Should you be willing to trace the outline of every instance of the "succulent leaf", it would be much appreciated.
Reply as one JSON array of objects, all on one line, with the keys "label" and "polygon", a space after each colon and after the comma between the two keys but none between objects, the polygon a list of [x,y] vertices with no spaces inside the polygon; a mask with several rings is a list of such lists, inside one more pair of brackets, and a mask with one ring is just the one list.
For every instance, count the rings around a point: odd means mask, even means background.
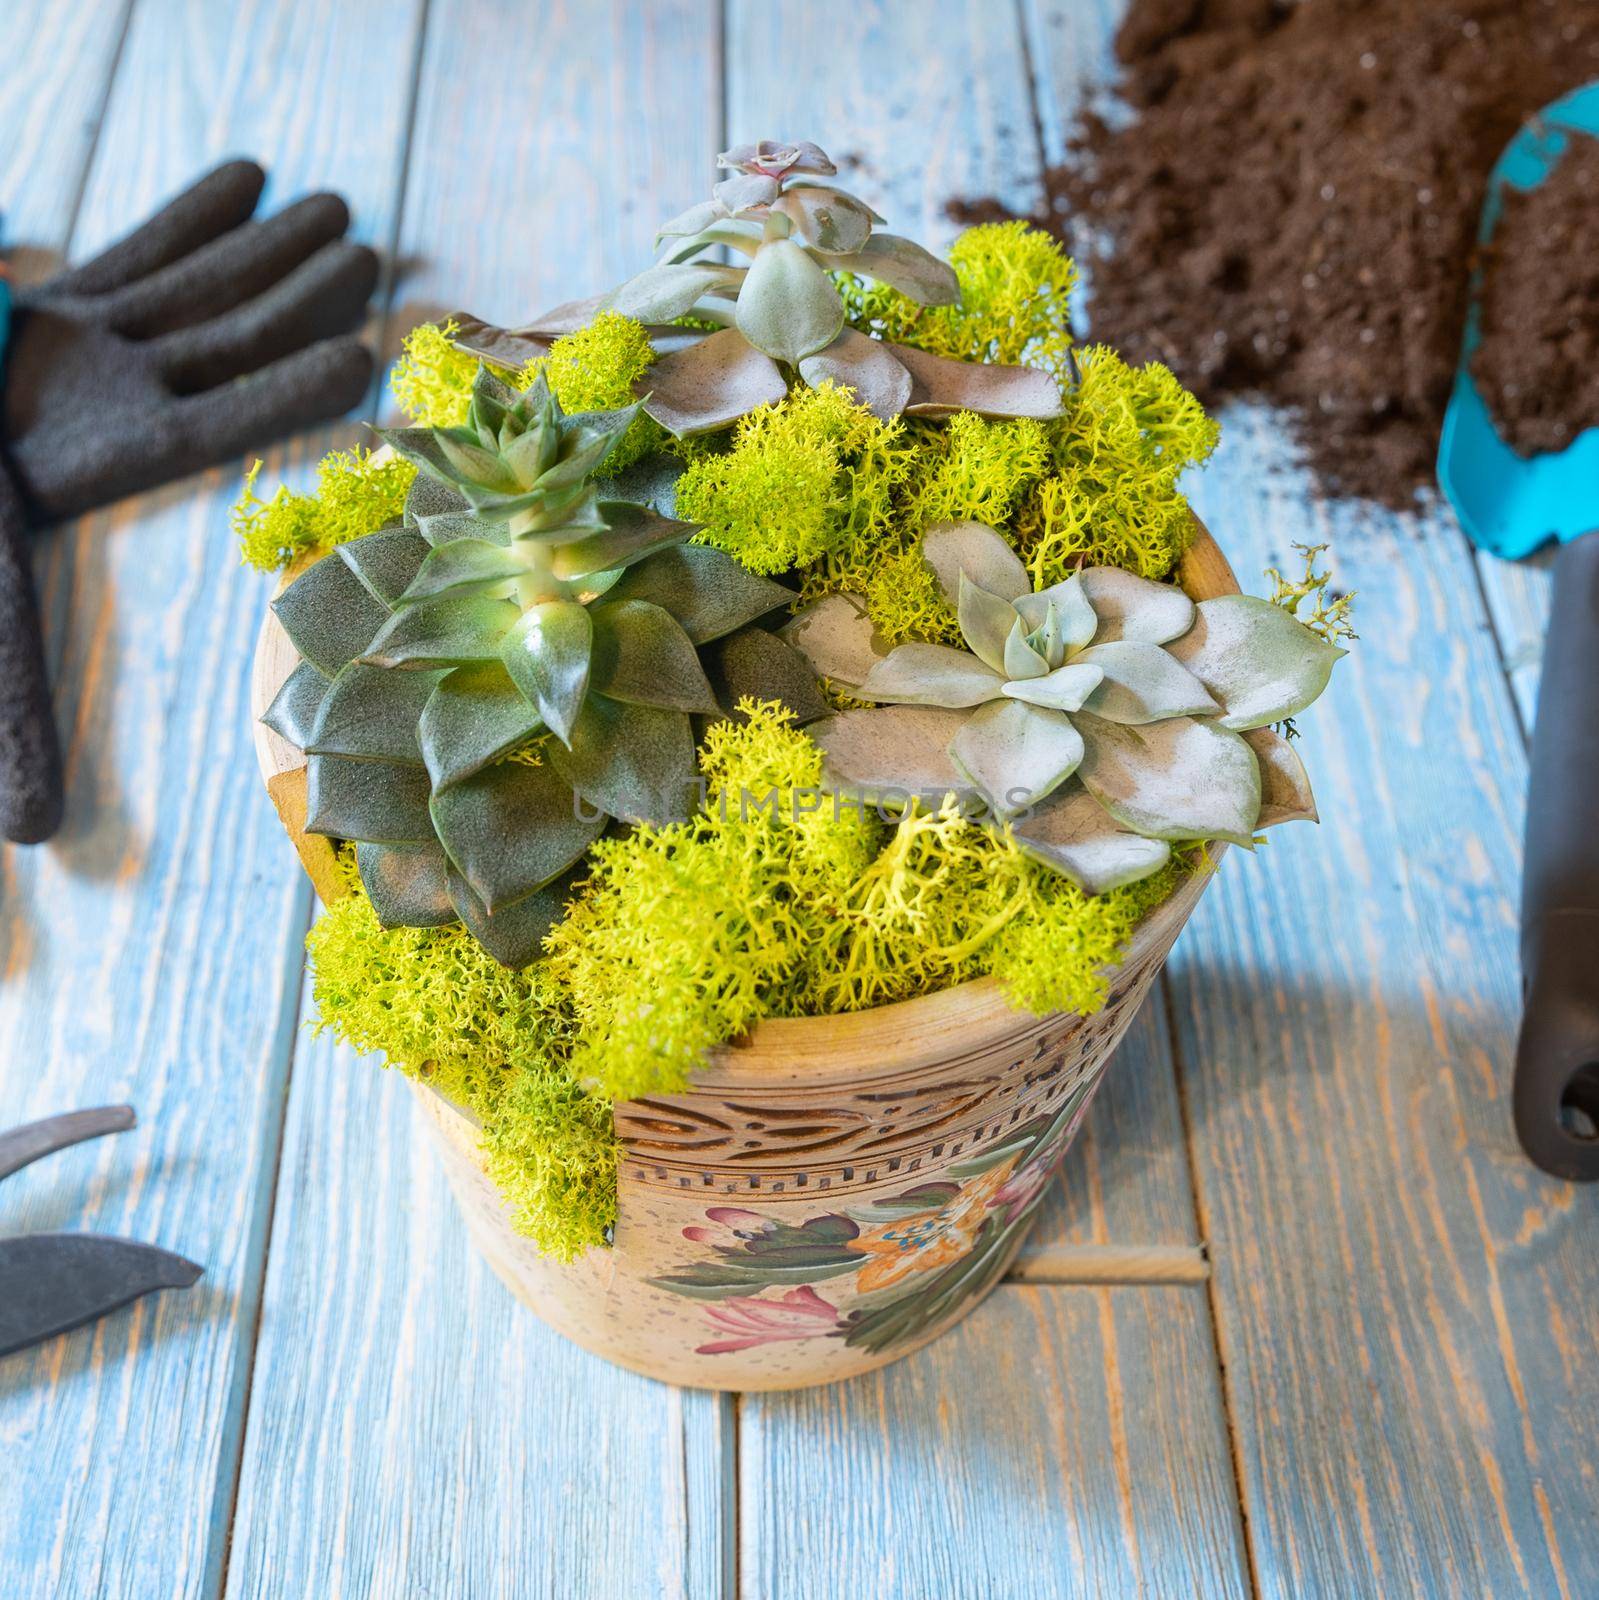
[{"label": "succulent leaf", "polygon": [[1182,717],[1140,726],[1122,725],[1079,713],[1076,721],[1086,748],[1079,774],[1086,789],[1115,820],[1147,837],[1169,840],[1221,839],[1249,847],[1260,811],[1261,780],[1254,754],[1242,738],[1211,721]]},{"label": "succulent leaf", "polygon": [[591,694],[575,724],[569,748],[551,746],[548,759],[587,803],[620,820],[660,825],[688,819],[699,800],[693,741],[687,713],[615,701]]},{"label": "succulent leaf", "polygon": [[555,547],[549,564],[555,577],[570,582],[612,568],[625,568],[672,545],[679,544],[698,531],[696,524],[664,517],[649,508],[627,502],[611,501],[598,503],[606,526],[603,530]]},{"label": "succulent leaf", "polygon": [[1205,685],[1225,709],[1218,719],[1222,727],[1241,731],[1277,723],[1304,709],[1324,691],[1334,663],[1346,652],[1321,638],[1279,605],[1259,597],[1236,594],[1200,602],[1192,629],[1166,647]]},{"label": "succulent leaf", "polygon": [[449,667],[496,659],[501,641],[520,614],[516,604],[508,600],[472,595],[445,595],[411,604],[391,615],[373,637],[360,659],[379,667]]},{"label": "succulent leaf", "polygon": [[849,271],[885,284],[924,306],[954,305],[959,301],[959,283],[953,268],[913,241],[894,234],[875,232],[856,253],[827,256],[826,264],[831,271]]},{"label": "succulent leaf", "polygon": [[450,594],[480,593],[496,589],[500,598],[508,594],[510,582],[525,570],[525,564],[512,549],[480,538],[457,538],[432,547],[411,583],[396,602],[398,608]]},{"label": "succulent leaf", "polygon": [[718,155],[717,164],[719,168],[764,174],[776,178],[786,178],[792,174],[836,175],[837,168],[820,147],[809,141],[788,141],[762,140],[752,144],[737,145]]},{"label": "succulent leaf", "polygon": [[642,600],[607,601],[592,608],[594,637],[591,682],[594,689],[615,700],[641,705],[666,707],[691,712],[715,713],[719,706],[692,642],[670,613],[657,604]]},{"label": "succulent leaf", "polygon": [[302,747],[307,753],[419,765],[423,761],[418,741],[417,724],[423,708],[438,681],[438,674],[423,671],[395,672],[354,661],[339,671],[323,699],[308,743]]},{"label": "succulent leaf", "polygon": [[580,868],[569,872],[515,903],[504,906],[491,915],[458,872],[451,869],[447,878],[453,908],[474,938],[500,964],[515,971],[527,966],[539,955],[546,934],[560,921]]},{"label": "succulent leaf", "polygon": [[1006,682],[1003,691],[1007,697],[1030,704],[1066,712],[1074,712],[1082,708],[1102,682],[1104,675],[1100,667],[1073,661],[1040,677]]},{"label": "succulent leaf", "polygon": [[972,652],[994,671],[1003,673],[1006,669],[1006,645],[1008,637],[1017,625],[1017,614],[1011,603],[972,582],[963,571],[960,575],[957,616],[962,637]]},{"label": "succulent leaf", "polygon": [[1077,780],[1072,780],[1043,802],[1034,815],[1013,825],[1013,837],[1023,849],[1073,882],[1087,894],[1096,895],[1152,875],[1168,862],[1172,848],[1165,841],[1147,838],[1121,828]]},{"label": "succulent leaf", "polygon": [[1022,680],[1040,678],[1049,673],[1049,662],[1030,644],[1026,623],[1011,609],[1012,626],[1004,641],[1002,670],[1009,680]]},{"label": "succulent leaf", "polygon": [[782,400],[788,392],[785,380],[771,357],[754,347],[737,328],[723,328],[684,350],[660,358],[646,375],[650,391],[644,405],[650,416],[675,437],[686,437],[722,428],[757,407]]},{"label": "succulent leaf", "polygon": [[795,599],[792,590],[749,571],[728,554],[709,546],[680,544],[660,550],[626,569],[608,593],[611,601],[648,600],[669,611],[696,646],[735,631]]},{"label": "succulent leaf", "polygon": [[914,642],[898,646],[874,665],[859,687],[860,698],[890,703],[933,706],[951,709],[974,707],[1001,696],[1002,676],[967,652],[942,645]]},{"label": "succulent leaf", "polygon": [[982,793],[998,816],[1009,817],[1034,805],[1076,771],[1084,756],[1084,741],[1068,717],[1059,712],[1007,698],[980,707],[963,725],[948,748],[956,768]]},{"label": "succulent leaf", "polygon": [[1032,587],[1024,564],[1005,539],[993,530],[975,521],[933,523],[924,531],[921,553],[950,603],[958,606],[961,576],[1014,605],[1021,613],[1023,600]]},{"label": "succulent leaf", "polygon": [[449,484],[428,472],[419,472],[412,484],[406,499],[404,517],[407,524],[420,524],[427,518],[451,513],[466,512],[470,509],[466,497]]},{"label": "succulent leaf", "polygon": [[1256,828],[1262,829],[1293,820],[1319,821],[1309,779],[1301,759],[1291,743],[1267,726],[1246,731],[1241,735],[1255,754],[1261,775],[1262,801]]},{"label": "succulent leaf", "polygon": [[830,344],[798,363],[802,380],[813,388],[829,381],[852,391],[857,402],[882,421],[891,421],[903,412],[911,397],[913,384],[909,373],[882,342],[846,326]]},{"label": "succulent leaf", "polygon": [[666,238],[681,238],[699,234],[727,216],[729,210],[717,200],[713,199],[695,204],[657,229],[657,243]]},{"label": "succulent leaf", "polygon": [[307,832],[360,842],[422,845],[433,842],[434,830],[428,811],[428,779],[423,767],[392,764],[326,755],[311,755],[307,763]]},{"label": "succulent leaf", "polygon": [[1176,716],[1214,714],[1219,708],[1203,684],[1165,650],[1157,645],[1126,639],[1093,646],[1081,652],[1074,660],[1101,668],[1105,679],[1086,701],[1086,710],[1099,717],[1122,724],[1142,724]]},{"label": "succulent leaf", "polygon": [[362,843],[355,848],[359,875],[382,928],[409,927],[427,928],[443,926],[455,921],[457,915],[449,895],[447,859],[439,846],[400,846]]},{"label": "succulent leaf", "polygon": [[857,687],[888,652],[888,646],[879,638],[860,596],[832,593],[793,617],[781,630],[781,635],[803,655],[815,672],[847,687]]},{"label": "succulent leaf", "polygon": [[310,739],[320,705],[329,687],[329,681],[309,661],[301,661],[286,679],[261,719],[264,725],[303,751]]},{"label": "succulent leaf", "polygon": [[746,715],[737,708],[741,699],[780,703],[801,726],[829,714],[831,709],[819,690],[814,671],[802,655],[778,635],[757,627],[747,627],[716,643],[707,653],[708,672],[721,713],[742,721]]},{"label": "succulent leaf", "polygon": [[941,804],[946,795],[966,791],[968,784],[949,756],[949,746],[966,722],[965,713],[936,707],[903,705],[868,711],[845,711],[811,725],[810,736],[824,753],[824,776],[829,788],[846,800],[860,799],[897,810],[916,797],[932,807]]},{"label": "succulent leaf", "polygon": [[462,539],[479,539],[505,547],[511,543],[511,533],[507,522],[487,519],[467,510],[428,515],[418,518],[416,528],[431,549]]},{"label": "succulent leaf", "polygon": [[603,501],[621,500],[643,505],[668,517],[675,515],[676,487],[686,467],[682,459],[662,451],[655,451],[630,464],[619,472],[596,480],[597,497]]},{"label": "succulent leaf", "polygon": [[690,263],[663,263],[644,271],[605,297],[600,308],[613,310],[642,323],[669,322],[688,313],[707,291],[717,288],[737,288],[744,280],[747,269],[702,262]]},{"label": "succulent leaf", "polygon": [[737,328],[752,345],[773,359],[793,365],[831,344],[842,328],[845,320],[844,306],[832,281],[798,243],[785,239],[765,242],[748,271],[737,304]]},{"label": "succulent leaf", "polygon": [[1099,623],[1092,642],[1098,644],[1130,640],[1160,645],[1183,636],[1194,625],[1195,603],[1174,584],[1152,582],[1120,568],[1090,567],[1067,582],[1079,581]]},{"label": "succulent leaf", "polygon": [[765,174],[739,172],[715,184],[712,191],[715,202],[724,208],[724,214],[734,216],[749,209],[767,206],[779,196],[780,186],[776,179]]},{"label": "succulent leaf", "polygon": [[391,608],[416,575],[430,548],[428,541],[415,527],[395,525],[338,545],[335,552],[380,603]]},{"label": "succulent leaf", "polygon": [[771,202],[773,209],[788,217],[800,237],[808,244],[825,253],[850,254],[864,250],[872,231],[874,216],[870,209],[852,195],[833,186],[809,185],[789,189]]},{"label": "succulent leaf", "polygon": [[1093,642],[1099,629],[1099,619],[1088,595],[1080,574],[1074,574],[1063,582],[1043,591],[1022,596],[1015,601],[1015,609],[1030,629],[1036,632],[1047,631],[1054,620],[1054,636],[1069,657]]},{"label": "succulent leaf", "polygon": [[417,740],[435,792],[483,769],[537,734],[545,726],[536,709],[519,690],[502,664],[496,662],[454,669],[436,685],[422,710],[417,727]]},{"label": "succulent leaf", "polygon": [[490,914],[540,888],[577,860],[605,827],[605,818],[580,814],[570,785],[547,763],[502,762],[432,794],[431,815],[439,839],[451,862]]},{"label": "succulent leaf", "polygon": [[272,603],[272,609],[301,657],[331,679],[343,666],[364,652],[370,640],[390,617],[389,608],[376,598],[343,561],[323,556],[298,577]]},{"label": "succulent leaf", "polygon": [[892,343],[887,347],[912,376],[913,388],[906,414],[944,419],[966,409],[988,418],[1029,417],[1046,421],[1061,416],[1064,409],[1058,384],[1049,373],[1037,368],[989,363],[970,363],[934,355],[910,346]]},{"label": "succulent leaf", "polygon": [[564,743],[570,744],[575,724],[589,688],[593,642],[593,624],[589,610],[578,602],[552,601],[533,606],[519,616],[505,634],[498,654],[516,687],[536,707],[545,724]]}]

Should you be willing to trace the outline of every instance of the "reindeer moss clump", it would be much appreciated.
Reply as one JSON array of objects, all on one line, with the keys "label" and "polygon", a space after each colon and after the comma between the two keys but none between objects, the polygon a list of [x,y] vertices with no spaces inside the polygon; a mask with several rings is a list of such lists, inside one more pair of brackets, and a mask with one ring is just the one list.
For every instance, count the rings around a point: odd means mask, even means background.
[{"label": "reindeer moss clump", "polygon": [[828,383],[794,390],[784,401],[749,412],[737,425],[730,450],[695,449],[677,488],[676,515],[704,524],[701,540],[724,550],[756,573],[774,574],[828,560],[832,572],[854,549],[874,547],[889,532],[896,492],[914,470],[915,454],[903,421],[881,422],[855,403],[851,392]]},{"label": "reindeer moss clump", "polygon": [[370,451],[357,447],[347,451],[334,451],[319,464],[315,495],[296,494],[281,484],[269,502],[259,499],[254,489],[263,464],[258,460],[246,475],[243,491],[230,513],[232,530],[239,541],[242,562],[263,571],[276,571],[314,549],[325,549],[374,531],[401,514],[416,468],[400,460],[375,462]]},{"label": "reindeer moss clump", "polygon": [[614,1222],[617,1146],[609,1101],[583,1090],[568,1064],[574,1032],[563,994],[541,964],[513,973],[492,960],[461,926],[431,930],[382,928],[352,869],[347,894],[330,903],[308,937],[319,1029],[364,1052],[373,1052],[472,1113],[482,1125],[481,1146],[491,1173],[511,1209],[516,1227],[545,1251],[564,1261],[603,1241]]}]

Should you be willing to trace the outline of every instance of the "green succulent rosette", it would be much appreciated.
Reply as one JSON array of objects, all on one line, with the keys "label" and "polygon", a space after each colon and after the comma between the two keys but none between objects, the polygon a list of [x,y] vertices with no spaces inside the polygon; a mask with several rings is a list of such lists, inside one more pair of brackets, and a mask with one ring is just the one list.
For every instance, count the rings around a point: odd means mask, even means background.
[{"label": "green succulent rosette", "polygon": [[362,882],[384,926],[436,927],[458,920],[504,965],[525,966],[557,919],[587,849],[612,822],[664,824],[690,817],[699,799],[693,718],[731,714],[741,696],[782,699],[804,720],[826,711],[801,657],[755,621],[789,605],[795,595],[715,549],[685,543],[697,526],[669,515],[673,464],[658,457],[635,464],[622,479],[606,479],[605,468],[640,408],[566,415],[541,378],[521,394],[482,367],[463,426],[388,430],[384,442],[419,469],[401,521],[341,545],[303,572],[273,604],[301,659],[262,720],[308,756],[308,830],[354,844]]},{"label": "green succulent rosette", "polygon": [[786,634],[819,672],[876,708],[847,711],[812,726],[833,789],[884,805],[939,804],[947,794],[968,795],[1030,853],[1093,895],[1148,877],[1167,864],[1174,844],[1218,840],[1249,847],[1258,828],[1315,814],[1307,776],[1289,742],[1273,730],[1319,697],[1342,651],[1271,601],[1237,593],[1195,603],[1181,589],[1111,567],[1088,567],[1038,593],[1007,540],[979,523],[937,524],[924,535],[922,553],[956,612],[964,648],[913,641],[882,651],[863,607],[850,595],[831,595],[787,624]]}]

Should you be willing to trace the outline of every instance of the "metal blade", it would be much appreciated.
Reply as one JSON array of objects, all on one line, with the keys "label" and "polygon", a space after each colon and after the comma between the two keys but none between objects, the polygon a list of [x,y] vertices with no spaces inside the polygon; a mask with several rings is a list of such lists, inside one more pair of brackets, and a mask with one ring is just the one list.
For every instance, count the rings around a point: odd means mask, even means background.
[{"label": "metal blade", "polygon": [[43,1156],[90,1139],[133,1128],[136,1120],[133,1108],[127,1105],[114,1105],[65,1113],[11,1129],[0,1134],[0,1181]]},{"label": "metal blade", "polygon": [[41,1234],[0,1240],[0,1358],[94,1320],[154,1290],[190,1287],[204,1271],[197,1264],[157,1247],[133,1241],[89,1234]]}]

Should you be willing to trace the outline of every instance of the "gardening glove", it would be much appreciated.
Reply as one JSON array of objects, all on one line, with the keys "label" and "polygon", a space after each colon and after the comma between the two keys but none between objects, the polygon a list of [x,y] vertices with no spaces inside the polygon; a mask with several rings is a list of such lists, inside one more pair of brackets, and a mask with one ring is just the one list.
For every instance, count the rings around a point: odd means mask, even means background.
[{"label": "gardening glove", "polygon": [[340,197],[325,193],[305,197],[265,221],[251,220],[266,177],[254,162],[235,161],[220,165],[102,256],[13,295],[0,420],[0,834],[28,844],[53,835],[62,812],[61,771],[25,532],[174,480],[348,411],[360,401],[372,377],[372,357],[356,337],[379,272],[373,251],[344,239],[350,212]]}]

